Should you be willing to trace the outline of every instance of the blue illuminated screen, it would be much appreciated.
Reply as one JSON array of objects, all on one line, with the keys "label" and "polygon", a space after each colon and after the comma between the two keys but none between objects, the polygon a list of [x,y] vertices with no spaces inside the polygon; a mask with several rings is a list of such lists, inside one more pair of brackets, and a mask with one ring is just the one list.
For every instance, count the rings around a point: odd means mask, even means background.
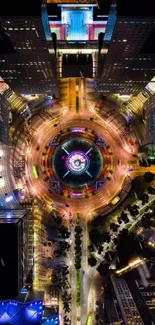
[{"label": "blue illuminated screen", "polygon": [[42,301],[36,301],[28,303],[23,303],[12,300],[10,301],[0,301],[0,324],[5,324],[5,323],[14,325],[35,324],[40,323],[42,319],[43,309]]}]

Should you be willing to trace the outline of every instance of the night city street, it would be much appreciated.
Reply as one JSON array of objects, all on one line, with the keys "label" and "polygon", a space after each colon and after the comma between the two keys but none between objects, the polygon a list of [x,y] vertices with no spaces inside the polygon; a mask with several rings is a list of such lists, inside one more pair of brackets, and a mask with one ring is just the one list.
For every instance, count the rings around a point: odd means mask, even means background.
[{"label": "night city street", "polygon": [[49,0],[45,1],[37,0],[19,3],[15,2],[8,4],[3,1],[0,5],[0,251],[0,324],[22,325],[26,324],[73,325],[113,325],[124,324],[155,325],[155,142],[155,4],[150,0],[125,1],[121,0]]}]

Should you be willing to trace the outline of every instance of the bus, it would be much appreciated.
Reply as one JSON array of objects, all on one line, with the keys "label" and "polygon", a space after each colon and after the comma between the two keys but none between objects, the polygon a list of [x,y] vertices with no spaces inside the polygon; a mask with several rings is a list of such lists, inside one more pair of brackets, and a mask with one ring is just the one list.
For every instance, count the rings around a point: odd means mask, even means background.
[{"label": "bus", "polygon": [[92,315],[90,313],[88,316],[86,325],[92,325]]},{"label": "bus", "polygon": [[33,168],[33,173],[35,178],[37,179],[39,176],[38,172],[37,167],[33,165],[32,170]]}]

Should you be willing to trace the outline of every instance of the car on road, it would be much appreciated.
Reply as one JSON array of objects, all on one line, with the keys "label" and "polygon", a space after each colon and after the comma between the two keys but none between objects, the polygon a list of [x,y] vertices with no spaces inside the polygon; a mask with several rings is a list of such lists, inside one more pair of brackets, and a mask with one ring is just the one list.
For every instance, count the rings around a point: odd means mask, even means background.
[{"label": "car on road", "polygon": [[48,191],[48,193],[52,193],[52,190],[50,188],[46,191]]},{"label": "car on road", "polygon": [[65,204],[65,207],[69,207],[69,204]]},{"label": "car on road", "polygon": [[40,148],[40,146],[37,146],[36,150],[38,151]]},{"label": "car on road", "polygon": [[57,122],[55,125],[54,123],[54,127],[57,127],[58,126]]}]

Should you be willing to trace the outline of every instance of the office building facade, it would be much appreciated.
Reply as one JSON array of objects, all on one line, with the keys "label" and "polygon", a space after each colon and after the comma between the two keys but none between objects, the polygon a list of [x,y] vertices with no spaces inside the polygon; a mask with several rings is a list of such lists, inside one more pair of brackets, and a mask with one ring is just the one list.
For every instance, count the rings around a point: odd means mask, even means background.
[{"label": "office building facade", "polygon": [[54,51],[52,47],[53,45],[51,34],[48,34],[48,21],[46,18],[46,6],[41,4],[41,1],[34,1],[33,8],[26,2],[17,5],[13,3],[8,6],[8,3],[3,2],[0,6],[0,32],[1,36],[0,40],[1,44],[0,57],[0,64],[1,76],[4,80],[11,88],[14,92],[21,94],[32,93],[42,93],[51,94],[55,92],[56,84],[56,59]]},{"label": "office building facade", "polygon": [[155,147],[155,93],[154,95],[150,97],[147,101],[144,106],[146,118],[146,142],[144,142],[148,145],[154,145]]},{"label": "office building facade", "polygon": [[9,104],[5,98],[3,97],[5,96],[0,95],[0,142],[3,144],[7,145],[8,143],[8,126],[9,110]]},{"label": "office building facade", "polygon": [[108,287],[105,292],[105,314],[107,322],[107,324],[119,324],[130,325],[128,324],[137,325],[144,325],[144,323],[141,317],[130,290],[126,281],[123,277],[116,278],[116,277],[112,275]]},{"label": "office building facade", "polygon": [[[1,253],[2,263],[0,267],[0,284],[1,288],[0,295],[0,299],[16,299],[23,285],[23,276],[24,272],[23,263],[23,256],[24,250],[23,243],[24,245],[23,239],[24,223],[30,210],[22,209],[0,209],[0,237]],[[4,286],[4,283],[7,283],[7,286]]]},{"label": "office building facade", "polygon": [[[111,1],[112,0],[105,0],[103,6],[99,7],[95,2],[90,1],[67,4],[64,2],[57,4],[51,3],[54,1],[48,1],[47,5],[47,9],[50,28],[52,35],[55,35],[55,39],[57,59],[57,63],[58,77],[81,77],[94,78],[96,77],[97,63],[97,58],[100,34],[105,34],[106,27]],[[105,48],[104,52],[106,52]]]},{"label": "office building facade", "polygon": [[143,284],[141,280],[137,275],[137,271],[132,271],[123,276],[118,277],[111,275],[110,279],[106,288],[105,289],[105,315],[107,324],[122,324],[126,325],[130,324],[135,325],[153,325],[155,322],[155,283],[154,279],[150,277],[147,281],[147,286]]},{"label": "office building facade", "polygon": [[[122,0],[113,1],[110,12],[106,30],[103,41],[103,46],[99,57],[98,76],[98,92],[105,93],[136,94],[145,87],[146,84],[152,79],[155,74],[155,48],[154,44],[155,30],[155,4],[150,0],[141,4],[139,0],[135,3],[128,0],[125,3],[125,7]],[[104,48],[107,48],[107,54],[103,56],[102,52]]]}]

